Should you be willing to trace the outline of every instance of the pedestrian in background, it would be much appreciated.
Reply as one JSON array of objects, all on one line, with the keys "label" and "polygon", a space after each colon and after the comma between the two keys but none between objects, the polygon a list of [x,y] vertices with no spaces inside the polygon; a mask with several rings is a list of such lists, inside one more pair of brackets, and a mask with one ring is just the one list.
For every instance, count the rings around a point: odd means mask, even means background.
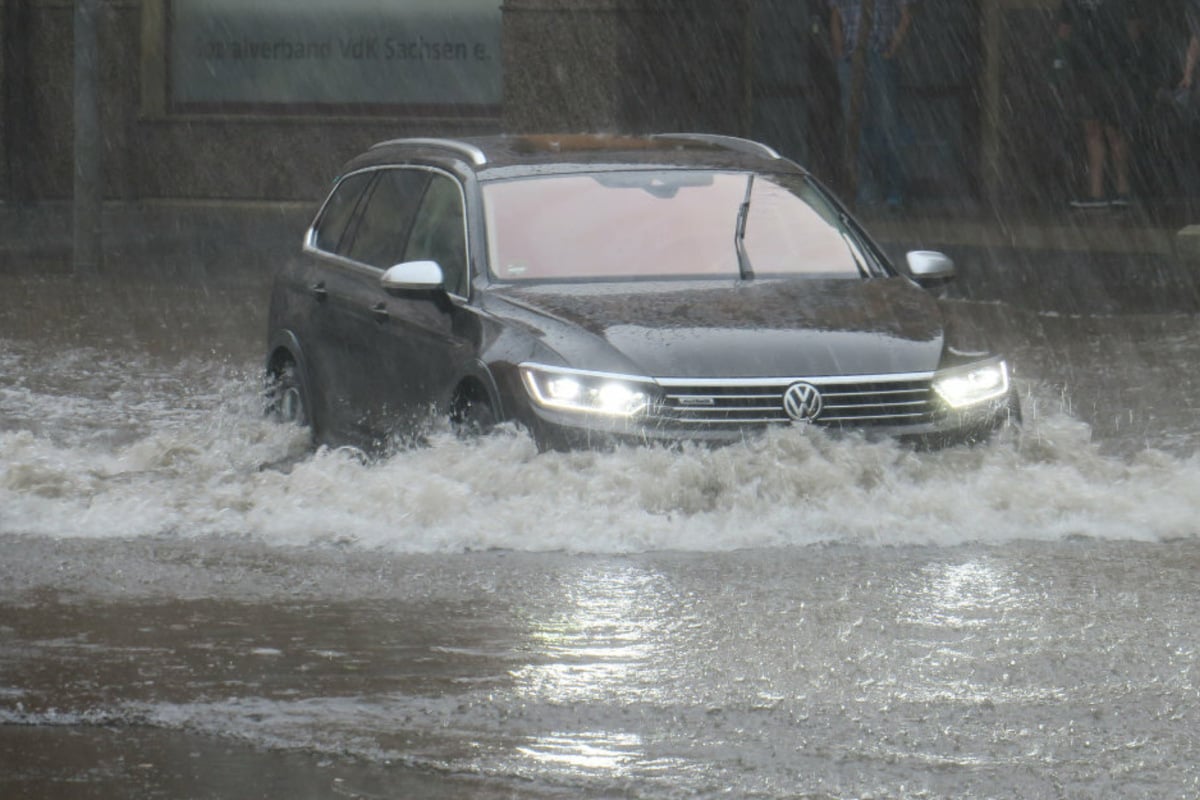
[{"label": "pedestrian in background", "polygon": [[1190,33],[1189,45],[1186,53],[1182,80],[1179,88],[1190,91],[1193,87],[1197,63],[1200,59],[1200,0],[1188,0],[1188,6],[1186,10],[1187,23]]},{"label": "pedestrian in background", "polygon": [[859,205],[868,205],[885,199],[889,207],[899,208],[904,200],[903,167],[900,154],[901,120],[899,105],[899,56],[907,38],[912,21],[912,8],[917,0],[831,0],[830,7],[832,51],[837,64],[848,149],[847,169],[851,171],[853,195]]},{"label": "pedestrian in background", "polygon": [[[1071,203],[1074,208],[1127,207],[1130,201],[1130,151],[1129,132],[1135,124],[1140,104],[1134,87],[1140,16],[1136,0],[1062,0],[1059,13],[1058,39],[1066,58],[1071,81],[1069,99],[1083,125],[1087,162],[1087,194]],[[1106,194],[1106,170],[1111,166],[1115,194]]]}]

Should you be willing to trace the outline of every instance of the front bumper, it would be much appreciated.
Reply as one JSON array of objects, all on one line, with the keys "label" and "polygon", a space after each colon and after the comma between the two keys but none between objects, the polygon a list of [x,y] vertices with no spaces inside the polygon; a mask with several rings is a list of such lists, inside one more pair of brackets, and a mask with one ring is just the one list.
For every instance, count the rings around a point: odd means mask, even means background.
[{"label": "front bumper", "polygon": [[548,409],[531,403],[523,420],[542,450],[605,449],[624,444],[642,445],[669,444],[689,442],[717,446],[739,443],[773,429],[777,430],[795,426],[810,426],[830,433],[860,435],[871,439],[890,438],[918,449],[936,449],[985,441],[1002,428],[1021,421],[1020,401],[1014,388],[1007,396],[961,410],[941,408],[930,419],[908,424],[791,423],[775,421],[749,424],[742,423],[705,425],[682,423],[676,419],[651,415],[628,418],[618,418]]}]

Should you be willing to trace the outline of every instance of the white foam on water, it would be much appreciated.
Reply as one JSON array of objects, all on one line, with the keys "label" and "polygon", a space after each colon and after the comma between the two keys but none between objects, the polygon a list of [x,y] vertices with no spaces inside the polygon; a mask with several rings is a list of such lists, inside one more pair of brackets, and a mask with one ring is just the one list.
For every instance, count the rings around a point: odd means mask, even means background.
[{"label": "white foam on water", "polygon": [[[1151,541],[1198,536],[1200,459],[1151,449],[1120,456],[1103,453],[1086,426],[1051,401],[1031,402],[1021,440],[922,454],[890,442],[831,436],[815,429],[781,429],[730,447],[628,447],[609,452],[538,453],[528,435],[508,429],[474,443],[437,433],[427,445],[367,463],[350,451],[325,449],[305,456],[303,435],[263,419],[256,369],[193,361],[172,365],[78,353],[62,356],[50,367],[71,378],[0,381],[0,533],[61,537],[229,536],[288,546],[333,544],[397,552],[455,552],[486,549],[615,553],[667,550],[712,551],[824,543],[949,545],[1024,539],[1055,540],[1076,536]],[[261,467],[282,461],[296,461],[289,470]],[[9,352],[4,362],[11,368],[23,357]]]}]

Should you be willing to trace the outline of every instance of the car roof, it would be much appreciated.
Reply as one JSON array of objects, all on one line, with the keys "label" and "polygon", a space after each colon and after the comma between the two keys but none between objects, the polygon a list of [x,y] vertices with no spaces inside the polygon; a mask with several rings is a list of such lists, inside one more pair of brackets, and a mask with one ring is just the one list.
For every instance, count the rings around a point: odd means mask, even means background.
[{"label": "car roof", "polygon": [[788,172],[804,172],[801,168],[765,144],[739,137],[698,133],[671,133],[640,135],[585,134],[537,134],[478,136],[458,138],[404,138],[380,142],[348,164],[345,171],[396,163],[457,163],[465,165],[481,179],[496,179],[530,174],[620,167],[709,168]]}]

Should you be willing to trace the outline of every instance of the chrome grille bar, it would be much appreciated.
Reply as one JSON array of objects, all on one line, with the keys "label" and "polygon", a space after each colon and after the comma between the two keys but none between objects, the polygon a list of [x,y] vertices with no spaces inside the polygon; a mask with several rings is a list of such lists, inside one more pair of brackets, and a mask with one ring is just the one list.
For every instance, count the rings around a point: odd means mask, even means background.
[{"label": "chrome grille bar", "polygon": [[757,425],[790,421],[783,407],[783,394],[787,388],[800,380],[819,387],[825,405],[815,423],[836,425],[915,424],[931,420],[937,409],[931,385],[932,373],[916,374],[859,376],[843,378],[749,379],[742,381],[735,379],[706,380],[660,379],[656,382],[667,391],[655,414],[665,421],[688,425]]}]

